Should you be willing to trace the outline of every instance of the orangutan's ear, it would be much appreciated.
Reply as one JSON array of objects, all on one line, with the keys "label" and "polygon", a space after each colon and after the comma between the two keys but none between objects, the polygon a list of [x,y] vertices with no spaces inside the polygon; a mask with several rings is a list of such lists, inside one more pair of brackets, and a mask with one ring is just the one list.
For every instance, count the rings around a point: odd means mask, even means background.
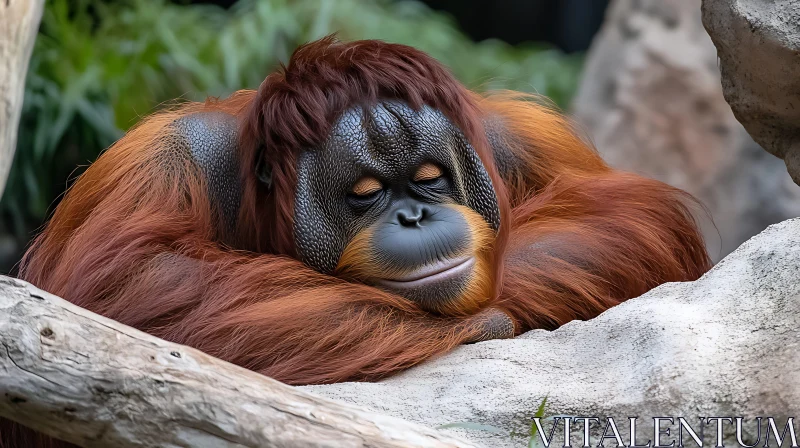
[{"label": "orangutan's ear", "polygon": [[257,159],[258,161],[255,169],[257,178],[270,190],[272,186],[272,166],[266,159],[263,155],[264,153],[263,149],[259,151],[260,155]]}]

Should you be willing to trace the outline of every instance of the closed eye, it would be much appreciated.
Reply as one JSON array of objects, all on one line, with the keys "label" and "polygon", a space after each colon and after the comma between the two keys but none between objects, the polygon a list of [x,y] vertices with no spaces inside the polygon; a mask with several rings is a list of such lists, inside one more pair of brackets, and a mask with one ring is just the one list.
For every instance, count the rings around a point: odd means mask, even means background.
[{"label": "closed eye", "polygon": [[414,175],[413,180],[416,183],[430,183],[437,180],[442,177],[443,173],[441,169],[437,165],[428,162],[421,165],[417,170]]},{"label": "closed eye", "polygon": [[374,195],[382,190],[383,190],[383,184],[379,181],[373,177],[365,177],[358,180],[351,190],[352,194],[360,198],[366,198]]}]

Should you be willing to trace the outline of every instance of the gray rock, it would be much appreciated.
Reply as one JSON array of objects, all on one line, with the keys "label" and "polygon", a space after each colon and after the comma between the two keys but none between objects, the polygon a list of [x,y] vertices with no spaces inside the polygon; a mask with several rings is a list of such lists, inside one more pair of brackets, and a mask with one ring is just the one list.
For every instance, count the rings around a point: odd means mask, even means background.
[{"label": "gray rock", "polygon": [[[664,284],[642,296],[626,302],[587,322],[575,321],[554,331],[534,330],[515,339],[490,341],[461,347],[451,353],[378,383],[347,383],[303,388],[335,399],[363,405],[383,413],[434,426],[460,422],[490,425],[508,431],[527,432],[538,405],[547,396],[546,415],[561,414],[577,416],[614,417],[627,442],[627,417],[639,416],[639,443],[652,439],[653,416],[685,417],[697,431],[698,416],[744,416],[746,432],[755,441],[753,420],[755,416],[774,417],[781,431],[787,417],[800,415],[800,332],[800,218],[772,226],[744,244],[696,282]],[[447,430],[486,446],[524,446],[527,439],[468,429]],[[574,426],[573,446],[581,446],[582,427]],[[706,428],[706,446],[713,446],[716,431]],[[736,446],[735,439],[726,422],[725,438],[730,446]],[[677,425],[671,425],[673,436],[662,438],[668,444],[677,432]],[[564,444],[559,429],[553,446]],[[593,447],[597,442],[597,428],[593,428]],[[686,447],[695,446],[687,436]]]},{"label": "gray rock", "polygon": [[722,73],[722,84],[725,97],[730,104],[737,118],[745,127],[755,140],[771,153],[783,159],[789,172],[796,183],[800,184],[800,3],[795,0],[702,0],[703,22],[717,49]]},{"label": "gray rock", "polygon": [[800,215],[800,191],[787,174],[782,162],[760,149],[736,119],[723,95],[714,45],[702,26],[700,0],[614,0],[602,28],[592,45],[580,88],[573,105],[573,112],[578,122],[585,127],[603,156],[612,166],[652,177],[687,191],[700,200],[708,209],[715,222],[704,219],[702,226],[712,258],[717,261],[768,225]]}]

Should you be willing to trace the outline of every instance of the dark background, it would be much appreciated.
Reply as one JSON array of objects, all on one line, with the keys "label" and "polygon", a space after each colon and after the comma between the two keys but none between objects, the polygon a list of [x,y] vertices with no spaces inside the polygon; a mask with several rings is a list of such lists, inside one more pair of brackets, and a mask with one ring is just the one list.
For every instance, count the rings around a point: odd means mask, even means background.
[{"label": "dark background", "polygon": [[[513,45],[531,41],[550,43],[568,53],[587,50],[592,38],[599,28],[610,0],[420,0],[433,9],[447,13],[453,16],[462,30],[474,40],[479,41],[491,38],[499,39]],[[203,0],[187,1],[175,0],[175,3],[214,4],[227,8],[234,4],[237,0]]]},{"label": "dark background", "polygon": [[475,40],[497,38],[513,45],[528,41],[538,41],[551,43],[566,52],[584,51],[588,48],[592,38],[601,25],[609,0],[507,0],[503,1],[469,0],[422,0],[431,7],[451,14],[466,33]]}]

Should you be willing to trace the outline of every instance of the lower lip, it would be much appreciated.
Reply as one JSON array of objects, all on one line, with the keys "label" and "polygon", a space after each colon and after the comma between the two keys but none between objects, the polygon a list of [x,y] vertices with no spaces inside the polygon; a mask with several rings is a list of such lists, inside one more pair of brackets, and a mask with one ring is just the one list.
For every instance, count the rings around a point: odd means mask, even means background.
[{"label": "lower lip", "polygon": [[[449,279],[470,271],[476,263],[474,257],[471,257],[463,259],[457,260],[448,267],[442,270],[435,271],[435,273],[421,277],[413,278],[412,280],[384,279],[376,280],[379,284],[390,288],[401,289],[408,289],[427,285]],[[408,276],[411,277],[416,274],[414,272]]]}]

